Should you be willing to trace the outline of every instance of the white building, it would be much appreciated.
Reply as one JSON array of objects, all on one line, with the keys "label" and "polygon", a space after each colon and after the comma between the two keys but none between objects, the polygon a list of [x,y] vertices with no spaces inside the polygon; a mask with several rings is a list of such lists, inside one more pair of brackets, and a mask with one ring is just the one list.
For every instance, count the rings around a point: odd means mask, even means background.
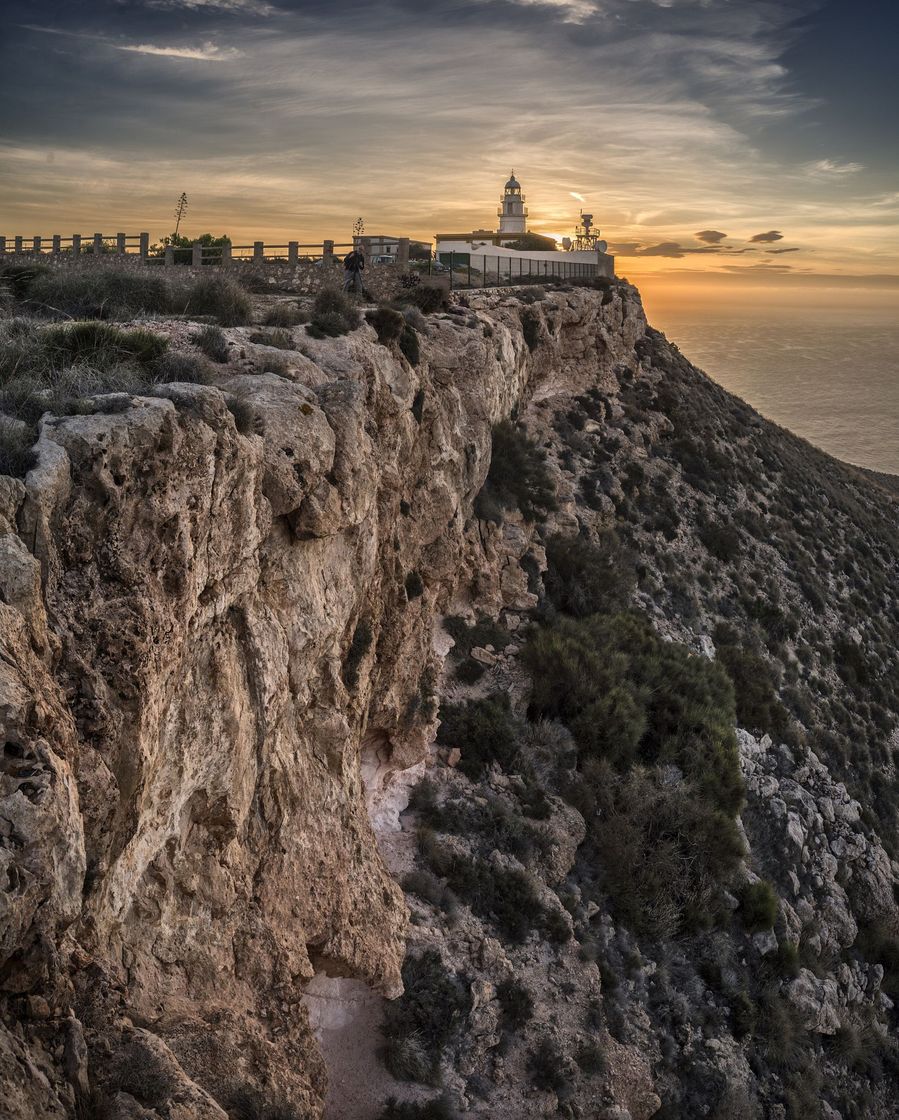
[{"label": "white building", "polygon": [[527,232],[528,213],[521,187],[513,172],[506,184],[498,211],[499,231],[477,230],[467,233],[444,233],[436,235],[436,251],[440,262],[458,267],[470,266],[480,274],[507,277],[539,275],[569,277],[581,275],[598,275],[614,278],[614,257],[605,252],[607,243],[588,237],[591,248],[552,250],[521,250],[510,248],[507,242],[514,242]]}]

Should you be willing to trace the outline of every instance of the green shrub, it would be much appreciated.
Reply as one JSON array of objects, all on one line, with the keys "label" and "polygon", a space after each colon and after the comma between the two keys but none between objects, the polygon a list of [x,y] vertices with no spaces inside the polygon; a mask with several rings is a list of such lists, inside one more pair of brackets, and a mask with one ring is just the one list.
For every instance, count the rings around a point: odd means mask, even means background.
[{"label": "green shrub", "polygon": [[740,907],[740,915],[745,929],[749,932],[757,932],[772,929],[779,909],[779,898],[771,884],[763,880],[744,885],[739,895]]},{"label": "green shrub", "polygon": [[539,520],[547,513],[557,508],[552,480],[546,468],[545,454],[524,432],[510,421],[502,421],[494,427],[492,435],[492,458],[486,482],[475,503],[476,512],[484,519],[496,520],[493,510],[518,508],[526,520],[533,522]]},{"label": "green shrub", "polygon": [[34,430],[29,426],[0,414],[0,475],[22,478],[37,464],[37,455],[33,448],[36,436]]},{"label": "green shrub", "polygon": [[740,726],[752,731],[770,733],[776,736],[783,736],[789,725],[789,715],[777,695],[770,666],[761,656],[735,645],[721,645],[717,651],[717,660],[724,668],[733,683],[736,702],[736,718]]},{"label": "green shrub", "polygon": [[509,977],[500,982],[497,986],[497,996],[502,1012],[502,1023],[505,1028],[512,1031],[519,1031],[533,1018],[534,1008],[534,1001],[528,989],[520,982],[513,977]]},{"label": "green shrub", "polygon": [[362,322],[361,314],[353,301],[345,294],[335,289],[326,289],[318,293],[314,301],[313,316],[306,330],[313,338],[336,337],[344,335],[357,328]]},{"label": "green shrub", "polygon": [[149,271],[128,271],[111,267],[80,270],[58,269],[41,275],[27,288],[27,297],[32,306],[42,312],[68,315],[80,319],[124,319],[143,314],[166,314],[178,310],[178,301],[166,278]]},{"label": "green shrub", "polygon": [[592,1040],[581,1043],[575,1055],[575,1059],[580,1069],[589,1076],[597,1076],[604,1073],[607,1067],[605,1055],[599,1044]]},{"label": "green shrub", "polygon": [[592,778],[599,808],[584,854],[595,852],[603,884],[618,918],[633,931],[664,939],[710,926],[722,916],[721,889],[729,880],[745,852],[734,819],[709,804],[692,783],[668,784],[638,768],[621,777],[601,770]]},{"label": "green shrub", "polygon": [[87,321],[44,327],[39,340],[50,366],[57,369],[80,362],[89,363],[95,370],[109,369],[131,360],[145,366],[160,357],[168,348],[168,339],[143,328],[124,330],[103,322]]},{"label": "green shrub", "polygon": [[215,379],[214,369],[206,359],[190,354],[165,351],[148,366],[151,382],[183,382],[199,384],[211,384]]},{"label": "green shrub", "polygon": [[386,1004],[382,1030],[392,1062],[405,1062],[397,1067],[404,1070],[406,1079],[412,1079],[428,1084],[437,1084],[442,1053],[463,1029],[472,1006],[468,978],[451,973],[435,950],[428,949],[418,956],[407,956],[402,970],[404,993],[399,999]]},{"label": "green shrub", "polygon": [[675,643],[662,641],[645,617],[633,613],[608,616],[593,616],[577,621],[564,618],[537,631],[522,653],[534,679],[530,714],[563,721],[571,730],[584,755],[607,758],[620,768],[638,760],[647,764],[674,764],[684,771],[712,803],[733,814],[742,803],[742,786],[734,728],[735,719],[733,690],[722,668]]},{"label": "green shrub", "polygon": [[425,901],[437,906],[442,903],[445,893],[445,888],[438,878],[431,872],[426,869],[416,869],[406,874],[403,879],[402,885],[405,892],[416,894]]},{"label": "green shrub", "polygon": [[624,548],[614,531],[601,532],[595,542],[579,537],[551,536],[546,544],[547,570],[543,578],[547,596],[557,609],[577,618],[602,611],[616,611],[626,607],[636,586],[636,567],[633,553]]},{"label": "green shrub", "polygon": [[192,336],[191,341],[196,346],[211,360],[221,364],[229,362],[230,354],[228,340],[220,326],[210,324],[202,328]]},{"label": "green shrub", "polygon": [[238,432],[243,435],[249,435],[254,434],[256,427],[256,413],[251,403],[243,398],[229,395],[226,399],[226,404],[234,419]]},{"label": "green shrub", "polygon": [[16,300],[23,300],[27,298],[33,285],[38,281],[50,273],[49,266],[35,262],[30,263],[8,263],[0,265],[0,287],[6,288]]},{"label": "green shrub", "polygon": [[443,288],[422,285],[405,291],[398,297],[397,301],[417,307],[425,315],[447,310],[449,304],[449,295]]},{"label": "green shrub", "polygon": [[375,330],[380,344],[387,346],[398,341],[402,335],[406,325],[405,319],[401,313],[388,307],[379,307],[375,309],[367,311],[365,316],[366,320]]},{"label": "green shrub", "polygon": [[496,650],[502,651],[512,640],[508,631],[485,615],[480,615],[475,623],[470,625],[461,616],[447,616],[444,620],[443,626],[454,640],[453,656],[467,656],[473,648],[491,646]]},{"label": "green shrub", "polygon": [[437,737],[438,744],[458,747],[462,754],[457,768],[473,781],[481,777],[494,761],[505,771],[513,768],[518,757],[520,726],[511,712],[508,697],[504,695],[496,695],[485,699],[473,700],[467,703],[445,704],[440,709],[441,722]]},{"label": "green shrub", "polygon": [[270,327],[289,328],[309,322],[310,317],[307,313],[299,308],[295,303],[279,302],[268,310],[262,321],[262,325]]},{"label": "green shrub", "polygon": [[388,1098],[384,1108],[379,1115],[378,1120],[455,1120],[456,1114],[447,1095],[442,1095],[431,1100],[414,1102],[401,1102],[393,1097]]},{"label": "green shrub", "polygon": [[193,317],[202,316],[212,316],[222,326],[240,326],[249,324],[252,319],[252,302],[248,293],[239,283],[229,276],[221,273],[212,273],[200,277],[184,288],[180,294],[184,313]]},{"label": "green shrub", "polygon": [[535,1049],[530,1052],[527,1061],[527,1068],[533,1084],[537,1089],[555,1092],[558,1096],[564,1095],[569,1086],[564,1057],[557,1045],[549,1039],[544,1038]]},{"label": "green shrub", "polygon": [[729,525],[709,524],[699,530],[699,538],[711,554],[723,562],[732,563],[740,555],[740,534],[735,528]]},{"label": "green shrub", "polygon": [[274,329],[266,331],[254,331],[249,336],[249,341],[254,344],[268,346],[283,350],[297,350],[297,344],[287,330],[281,329]]},{"label": "green shrub", "polygon": [[529,350],[532,352],[536,350],[540,343],[541,337],[541,318],[539,314],[530,308],[526,308],[521,311],[520,316],[524,338]]},{"label": "green shrub", "polygon": [[[418,366],[420,361],[420,350],[419,337],[417,332],[413,327],[406,325],[401,333],[399,343],[401,353],[402,353],[412,366]],[[418,420],[422,418],[419,415]]]}]

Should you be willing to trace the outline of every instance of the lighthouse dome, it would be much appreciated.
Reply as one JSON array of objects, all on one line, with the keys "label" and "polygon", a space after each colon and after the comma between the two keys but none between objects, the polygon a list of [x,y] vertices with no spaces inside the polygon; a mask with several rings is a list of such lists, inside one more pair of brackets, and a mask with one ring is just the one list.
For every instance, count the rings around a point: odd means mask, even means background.
[{"label": "lighthouse dome", "polygon": [[520,190],[521,189],[521,185],[514,176],[514,170],[505,185],[505,191]]}]

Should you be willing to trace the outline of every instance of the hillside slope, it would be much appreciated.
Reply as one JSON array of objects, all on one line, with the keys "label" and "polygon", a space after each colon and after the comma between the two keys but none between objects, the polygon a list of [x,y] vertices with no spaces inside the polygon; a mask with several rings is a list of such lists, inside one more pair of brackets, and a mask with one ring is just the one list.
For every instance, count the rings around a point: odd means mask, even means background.
[{"label": "hillside slope", "polygon": [[[417,1104],[386,1106],[385,1116],[473,1115],[666,1116],[890,1116],[898,1081],[893,1000],[899,993],[896,833],[896,503],[886,490],[765,421],[706,378],[645,323],[637,292],[625,285],[478,295],[418,324],[418,354],[378,322],[331,340],[290,327],[298,348],[274,352],[241,326],[226,331],[229,350],[209,385],[178,383],[81,401],[78,415],[42,419],[37,464],[23,480],[0,477],[0,852],[7,880],[0,904],[0,1093],[13,1117],[318,1118],[327,1094],[327,1003],[353,982],[390,999],[366,1004],[367,1046],[382,1072],[372,1081],[329,1099],[329,1117],[375,1120],[390,1093]],[[193,327],[160,318],[144,325],[189,350]]]}]

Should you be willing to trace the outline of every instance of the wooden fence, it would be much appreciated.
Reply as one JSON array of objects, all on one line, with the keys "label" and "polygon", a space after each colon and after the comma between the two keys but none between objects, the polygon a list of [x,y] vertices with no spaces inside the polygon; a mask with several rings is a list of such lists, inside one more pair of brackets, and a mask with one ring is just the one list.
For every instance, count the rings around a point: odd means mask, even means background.
[{"label": "wooden fence", "polygon": [[[291,265],[321,261],[328,264],[340,259],[354,247],[354,243],[339,243],[327,239],[319,243],[302,243],[297,241],[275,244],[260,241],[239,245],[228,242],[218,245],[206,245],[197,240],[189,246],[151,246],[149,233],[145,232],[133,235],[123,233],[62,236],[58,234],[47,236],[0,236],[0,260],[20,256],[45,257],[62,261],[85,256],[138,258],[147,264],[168,267],[178,265],[229,265],[242,262],[258,263],[269,262]],[[410,238],[398,238],[394,263],[404,266],[408,265]],[[365,237],[358,240],[364,250],[369,250]]]}]

